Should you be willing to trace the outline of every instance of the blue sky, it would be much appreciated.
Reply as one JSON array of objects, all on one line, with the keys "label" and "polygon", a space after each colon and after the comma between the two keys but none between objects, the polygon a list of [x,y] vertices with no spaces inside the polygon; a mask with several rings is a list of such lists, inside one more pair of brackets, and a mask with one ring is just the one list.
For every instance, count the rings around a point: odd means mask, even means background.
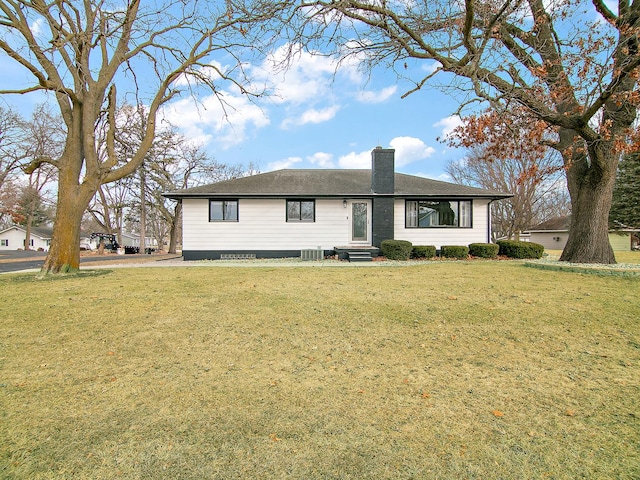
[{"label": "blue sky", "polygon": [[[263,172],[281,168],[370,168],[370,151],[377,146],[396,149],[396,171],[450,181],[444,170],[447,162],[458,160],[464,156],[464,150],[450,148],[437,140],[461,121],[454,115],[459,107],[458,101],[431,85],[402,99],[402,95],[413,87],[410,83],[398,79],[394,72],[380,68],[368,75],[358,69],[355,61],[342,63],[338,69],[335,61],[325,56],[302,53],[296,57],[287,71],[280,71],[272,66],[281,60],[286,44],[271,57],[242,65],[258,91],[265,88],[271,95],[250,101],[232,85],[216,83],[224,99],[225,107],[208,92],[201,89],[196,102],[187,92],[163,108],[162,115],[195,142],[202,143],[210,154],[220,163],[247,166],[251,163]],[[0,55],[0,88],[13,88],[23,80],[33,82],[23,69],[4,55]],[[0,96],[0,105],[17,106],[24,114],[43,99],[43,93],[25,96],[9,95]],[[423,61],[409,64],[403,73],[417,81],[434,70],[433,62]],[[446,86],[449,77],[439,74],[435,79]],[[225,70],[225,58],[217,58],[218,65]],[[126,85],[118,84],[120,95],[127,91]],[[144,72],[136,71],[139,80],[144,77]],[[586,4],[585,9],[593,11],[593,7]]]},{"label": "blue sky", "polygon": [[[246,64],[246,69],[258,89],[264,86],[271,95],[250,102],[231,88],[223,92],[228,106],[225,115],[218,99],[208,94],[199,95],[197,103],[189,96],[173,102],[164,111],[165,118],[177,125],[191,138],[202,142],[221,164],[254,164],[263,172],[283,168],[370,168],[371,150],[377,146],[396,149],[396,171],[446,180],[444,168],[447,161],[459,159],[465,152],[449,148],[436,140],[458,123],[459,119],[453,115],[459,105],[451,98],[434,88],[425,88],[402,100],[401,95],[412,87],[409,83],[399,81],[394,73],[380,69],[369,75],[357,70],[356,64],[344,64],[336,71],[335,62],[326,57],[302,53],[285,73],[270,67],[280,53],[275,51],[274,56],[258,64]],[[434,67],[431,62],[414,66],[417,80]]]},{"label": "blue sky", "polygon": [[[435,88],[426,88],[401,100],[402,94],[412,87],[409,83],[399,81],[394,73],[380,68],[369,75],[358,70],[354,63],[341,65],[337,70],[335,62],[327,57],[301,53],[286,72],[278,71],[271,65],[279,59],[281,50],[259,63],[244,65],[257,90],[266,89],[270,95],[250,101],[230,84],[222,85],[221,91],[226,105],[224,109],[218,99],[201,89],[196,101],[186,92],[163,109],[162,116],[177,126],[192,140],[203,144],[208,152],[221,164],[249,166],[250,162],[262,172],[283,168],[370,168],[371,150],[377,146],[396,149],[396,171],[447,180],[443,169],[447,161],[459,159],[465,152],[450,149],[436,140],[459,121],[453,114],[458,107],[456,102]],[[17,88],[33,81],[24,70],[1,54],[0,65],[4,74],[0,77],[0,88]],[[47,98],[43,93],[25,95],[2,95],[0,102],[4,107],[13,106],[27,116],[33,107]],[[417,80],[433,68],[433,64],[425,63],[414,66]],[[121,95],[125,89],[122,84],[117,86]]]}]

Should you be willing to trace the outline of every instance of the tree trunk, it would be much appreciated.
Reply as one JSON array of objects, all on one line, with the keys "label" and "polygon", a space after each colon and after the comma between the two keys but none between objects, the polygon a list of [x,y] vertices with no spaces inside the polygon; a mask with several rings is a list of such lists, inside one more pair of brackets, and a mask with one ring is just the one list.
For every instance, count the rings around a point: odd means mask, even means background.
[{"label": "tree trunk", "polygon": [[615,256],[609,240],[609,212],[612,201],[612,195],[618,162],[616,153],[612,146],[603,142],[599,145],[590,147],[588,157],[582,154],[580,159],[571,164],[567,170],[567,182],[571,199],[572,212],[568,240],[559,260],[575,263],[588,263],[611,264],[616,263]]},{"label": "tree trunk", "polygon": [[33,215],[30,213],[28,213],[26,218],[25,225],[25,235],[24,250],[27,251],[31,250],[31,241],[32,231]]},{"label": "tree trunk", "polygon": [[46,274],[65,273],[78,270],[80,261],[80,252],[79,248],[80,238],[80,223],[85,206],[74,202],[65,201],[61,203],[61,199],[59,198],[50,248],[40,274]]},{"label": "tree trunk", "polygon": [[139,253],[144,254],[146,253],[145,249],[146,245],[146,201],[145,203],[146,195],[146,188],[145,177],[144,164],[140,169],[140,223],[139,242],[140,244]]},{"label": "tree trunk", "polygon": [[58,183],[58,195],[55,219],[50,248],[41,271],[40,275],[63,273],[79,270],[80,261],[80,234],[82,217],[95,190],[87,185],[78,186],[71,176],[61,174]]},{"label": "tree trunk", "polygon": [[174,214],[171,222],[169,250],[168,253],[173,254],[177,254],[177,241],[178,225],[181,220],[182,206],[182,202],[179,200],[174,209]]}]

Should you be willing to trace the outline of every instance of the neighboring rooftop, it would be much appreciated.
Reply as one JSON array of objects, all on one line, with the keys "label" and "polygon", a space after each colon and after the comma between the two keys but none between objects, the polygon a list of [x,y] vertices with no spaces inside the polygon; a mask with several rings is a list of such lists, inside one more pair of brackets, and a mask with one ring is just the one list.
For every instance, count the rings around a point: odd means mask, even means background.
[{"label": "neighboring rooftop", "polygon": [[528,231],[568,231],[570,225],[571,217],[570,215],[566,215],[568,216],[557,217],[546,221],[539,224],[528,229]]},{"label": "neighboring rooftop", "polygon": [[[50,239],[54,230],[50,227],[41,226],[43,227],[31,227],[31,235],[33,235],[43,239]],[[12,225],[0,231],[0,233],[5,232],[14,228],[26,232],[26,227],[21,225]]]}]

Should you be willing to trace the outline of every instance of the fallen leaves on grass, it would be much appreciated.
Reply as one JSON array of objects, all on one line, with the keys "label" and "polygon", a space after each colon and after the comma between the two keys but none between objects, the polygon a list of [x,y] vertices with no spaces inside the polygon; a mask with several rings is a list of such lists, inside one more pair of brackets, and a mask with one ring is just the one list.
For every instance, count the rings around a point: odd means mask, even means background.
[{"label": "fallen leaves on grass", "polygon": [[504,415],[504,413],[499,410],[493,410],[492,413],[495,417],[503,417]]}]

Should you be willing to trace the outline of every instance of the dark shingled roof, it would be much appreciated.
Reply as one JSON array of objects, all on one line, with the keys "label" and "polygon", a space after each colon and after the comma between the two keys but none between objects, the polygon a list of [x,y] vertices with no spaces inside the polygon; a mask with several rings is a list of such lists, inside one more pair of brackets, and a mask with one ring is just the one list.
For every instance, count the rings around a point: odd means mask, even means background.
[{"label": "dark shingled roof", "polygon": [[562,217],[558,217],[548,220],[530,228],[529,231],[568,231],[570,224],[571,216],[563,216]]},{"label": "dark shingled roof", "polygon": [[[31,226],[31,234],[41,238],[42,239],[51,239],[53,230],[51,227],[41,226],[43,227],[35,227]],[[14,228],[26,232],[26,227],[21,225],[12,225],[7,228],[0,231],[1,234]]]},{"label": "dark shingled roof", "polygon": [[[173,199],[223,197],[265,198],[274,197],[369,197],[373,195],[371,188],[371,170],[325,169],[284,169],[215,183],[166,193],[163,196]],[[395,173],[395,197],[462,197],[503,198],[510,197],[510,194],[450,183],[405,174]]]}]

